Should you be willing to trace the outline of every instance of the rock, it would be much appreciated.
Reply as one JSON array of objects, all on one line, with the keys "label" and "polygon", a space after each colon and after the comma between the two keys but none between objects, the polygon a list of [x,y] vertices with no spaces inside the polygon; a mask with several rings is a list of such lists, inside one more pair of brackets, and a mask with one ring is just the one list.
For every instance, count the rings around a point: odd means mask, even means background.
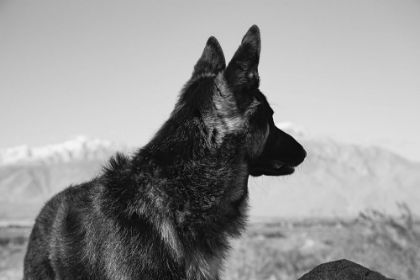
[{"label": "rock", "polygon": [[386,277],[377,272],[373,271],[358,264],[344,259],[325,263],[317,266],[309,272],[304,275],[297,280],[393,280]]}]

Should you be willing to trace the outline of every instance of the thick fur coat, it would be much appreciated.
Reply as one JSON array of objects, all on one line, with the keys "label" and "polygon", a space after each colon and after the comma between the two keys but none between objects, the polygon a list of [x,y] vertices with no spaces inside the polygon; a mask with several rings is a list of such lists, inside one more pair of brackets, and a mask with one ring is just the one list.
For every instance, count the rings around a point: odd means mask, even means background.
[{"label": "thick fur coat", "polygon": [[44,279],[87,279],[91,280],[172,279],[219,279],[224,260],[229,249],[229,238],[239,236],[245,227],[248,195],[248,176],[272,175],[277,176],[291,174],[296,166],[302,162],[306,154],[303,148],[290,136],[275,127],[272,117],[273,112],[264,95],[260,92],[258,68],[260,53],[260,32],[257,26],[252,26],[244,37],[240,46],[227,67],[221,47],[214,37],[210,37],[201,57],[195,66],[192,76],[183,89],[174,110],[167,121],[148,144],[130,156],[118,154],[112,158],[99,176],[88,182],[68,188],[56,195],[46,204],[37,218],[31,234],[24,265],[24,280]]}]

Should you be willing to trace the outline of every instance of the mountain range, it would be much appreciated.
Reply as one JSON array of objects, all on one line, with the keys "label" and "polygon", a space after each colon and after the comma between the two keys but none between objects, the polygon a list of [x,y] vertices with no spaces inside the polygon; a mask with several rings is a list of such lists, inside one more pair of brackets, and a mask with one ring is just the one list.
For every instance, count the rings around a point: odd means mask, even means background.
[{"label": "mountain range", "polygon": [[[308,153],[307,159],[296,171],[293,175],[285,177],[272,177],[250,178],[249,183],[251,208],[250,213],[251,217],[274,217],[297,218],[324,217],[352,217],[367,209],[374,209],[391,214],[398,214],[398,203],[406,203],[416,215],[420,215],[420,163],[410,161],[382,148],[341,143],[327,138],[310,136],[304,129],[288,123],[283,123],[278,126],[297,138],[305,148]],[[48,198],[68,186],[88,180],[99,173],[109,157],[117,151],[131,152],[134,148],[108,141],[79,137],[59,144],[35,148],[24,146],[0,150],[0,221],[32,221]]]}]

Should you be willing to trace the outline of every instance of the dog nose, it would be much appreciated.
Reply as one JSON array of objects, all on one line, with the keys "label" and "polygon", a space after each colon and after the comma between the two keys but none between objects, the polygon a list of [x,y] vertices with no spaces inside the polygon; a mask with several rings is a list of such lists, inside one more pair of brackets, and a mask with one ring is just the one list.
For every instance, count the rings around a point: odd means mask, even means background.
[{"label": "dog nose", "polygon": [[302,147],[302,151],[301,162],[300,160],[299,164],[303,162],[307,155],[307,154],[306,150]]},{"label": "dog nose", "polygon": [[303,147],[302,147],[299,155],[296,157],[294,162],[293,163],[294,166],[297,166],[303,162],[307,155],[307,153]]}]

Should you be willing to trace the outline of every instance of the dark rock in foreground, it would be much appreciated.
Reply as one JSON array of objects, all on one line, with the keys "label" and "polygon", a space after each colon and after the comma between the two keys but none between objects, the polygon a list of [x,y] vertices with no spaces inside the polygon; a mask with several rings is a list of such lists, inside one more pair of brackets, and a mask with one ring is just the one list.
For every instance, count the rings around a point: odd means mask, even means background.
[{"label": "dark rock in foreground", "polygon": [[297,280],[392,280],[384,276],[377,272],[373,271],[358,264],[344,259],[335,261],[322,264],[317,266],[312,270],[304,275]]}]

